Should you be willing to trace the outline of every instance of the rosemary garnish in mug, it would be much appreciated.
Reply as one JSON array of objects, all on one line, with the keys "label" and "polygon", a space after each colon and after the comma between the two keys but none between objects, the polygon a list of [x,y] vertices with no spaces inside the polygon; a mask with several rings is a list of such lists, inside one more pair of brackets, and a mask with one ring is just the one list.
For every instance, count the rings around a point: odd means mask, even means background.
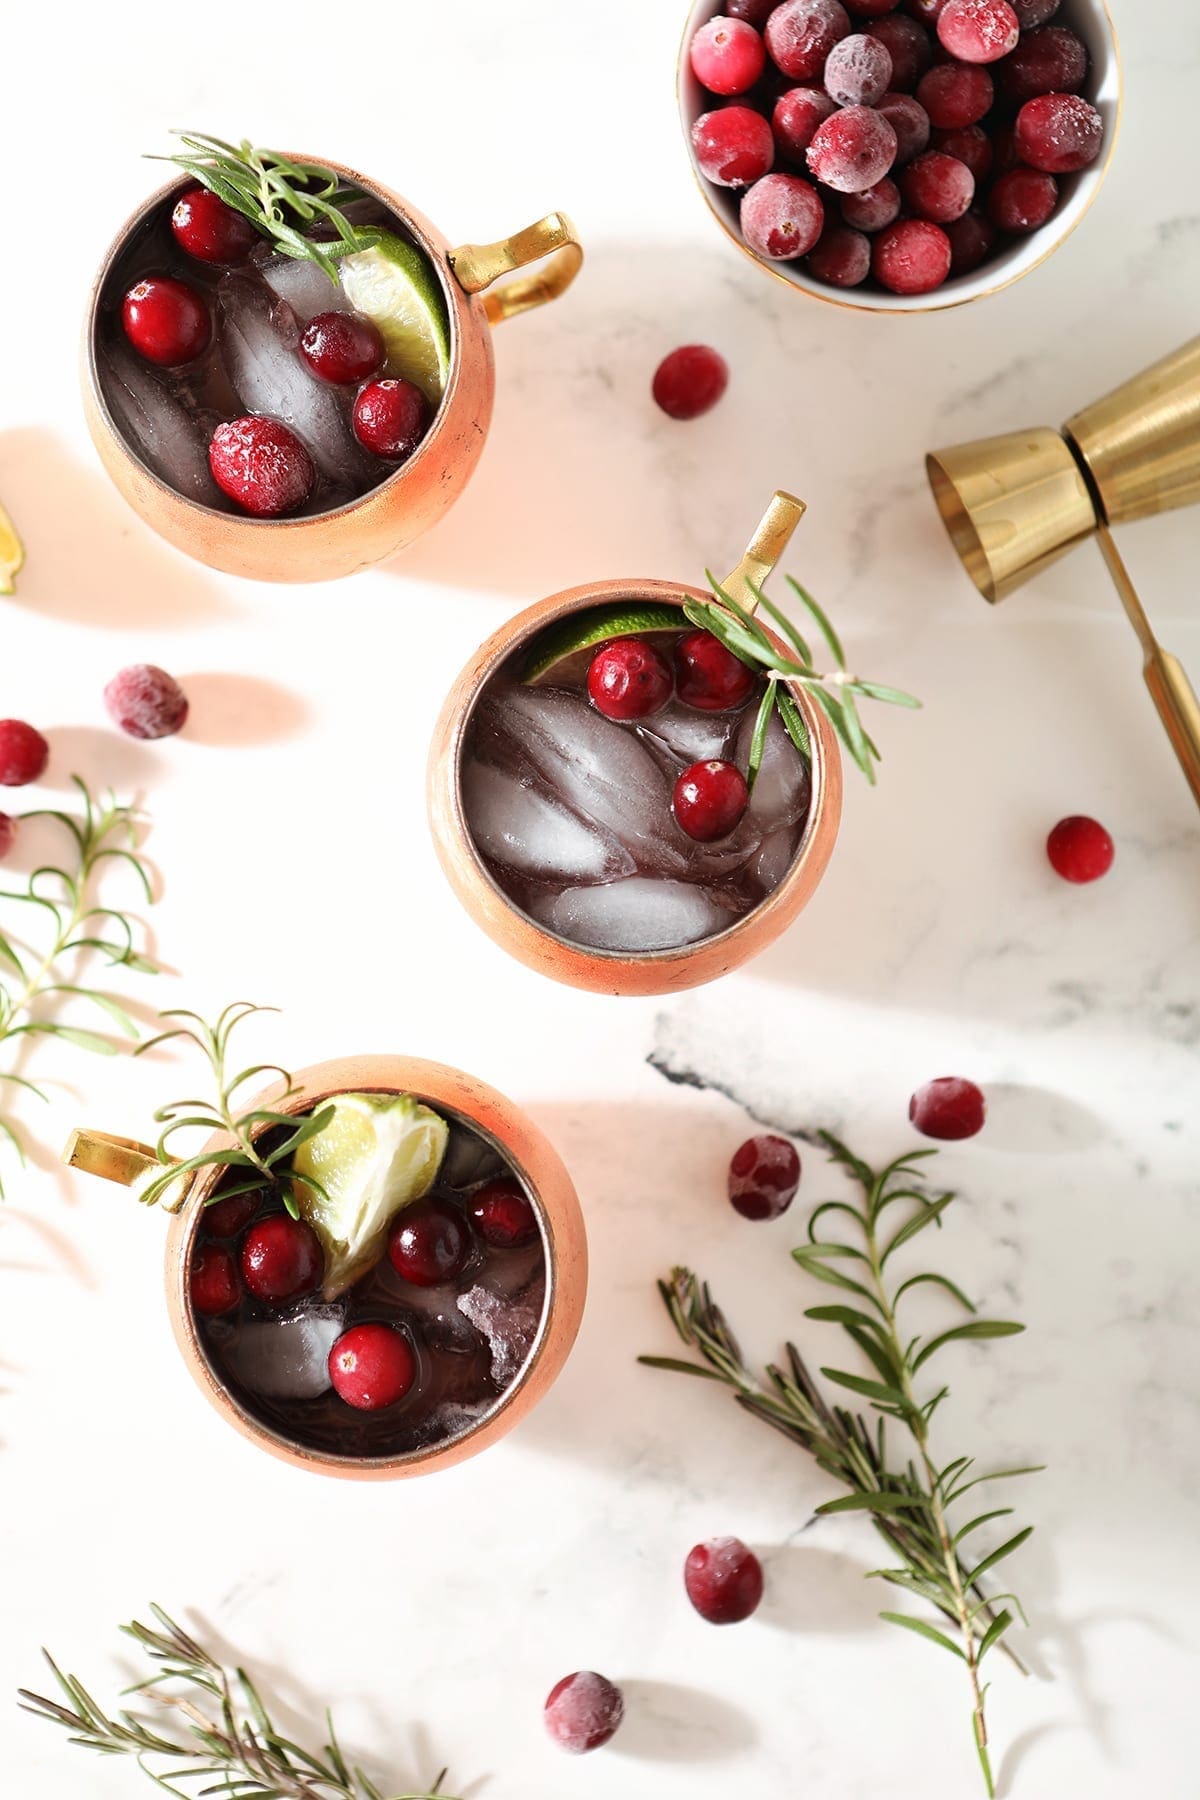
[{"label": "rosemary garnish in mug", "polygon": [[[43,1652],[63,1697],[62,1701],[19,1690],[22,1708],[69,1731],[69,1742],[105,1755],[132,1757],[146,1776],[167,1793],[183,1797],[207,1794],[258,1796],[262,1800],[429,1800],[452,1800],[442,1792],[443,1770],[431,1788],[389,1796],[360,1767],[348,1763],[339,1744],[329,1709],[325,1713],[328,1742],[315,1752],[286,1739],[273,1722],[253,1681],[241,1667],[230,1670],[157,1606],[151,1606],[155,1626],[134,1622],[121,1628],[150,1659],[156,1671],[124,1692],[150,1699],[177,1717],[180,1729],[172,1734],[125,1708],[107,1715],[75,1677],[62,1672],[48,1652]],[[178,1782],[201,1784],[185,1790]]]},{"label": "rosemary garnish in mug", "polygon": [[[979,1318],[973,1303],[950,1278],[934,1270],[912,1273],[894,1285],[887,1269],[894,1254],[931,1224],[939,1225],[956,1195],[919,1187],[918,1161],[936,1154],[932,1149],[909,1152],[877,1173],[828,1132],[819,1133],[833,1161],[848,1170],[861,1195],[818,1205],[808,1223],[808,1241],[792,1253],[806,1273],[842,1292],[839,1303],[808,1308],[805,1317],[841,1326],[873,1369],[872,1378],[828,1366],[819,1371],[827,1381],[868,1400],[879,1417],[872,1426],[862,1414],[827,1402],[797,1349],[788,1343],[785,1366],[769,1365],[765,1382],[751,1371],[710,1289],[684,1267],[658,1286],[677,1334],[701,1359],[699,1363],[646,1355],[638,1360],[650,1366],[723,1382],[743,1409],[775,1428],[812,1455],[820,1467],[851,1492],[816,1508],[818,1515],[864,1511],[899,1558],[899,1565],[868,1572],[931,1605],[953,1628],[953,1636],[916,1614],[884,1612],[881,1617],[940,1646],[965,1664],[971,1694],[972,1729],[988,1795],[994,1794],[980,1665],[997,1645],[1025,1672],[1004,1636],[1022,1608],[1014,1593],[988,1594],[980,1583],[1027,1540],[1033,1528],[1027,1526],[975,1561],[962,1547],[982,1527],[1013,1512],[1011,1507],[990,1509],[960,1524],[950,1521],[950,1508],[980,1485],[1037,1471],[1032,1467],[975,1473],[975,1459],[964,1455],[940,1464],[931,1445],[931,1421],[949,1392],[944,1385],[925,1399],[917,1391],[917,1378],[936,1355],[953,1342],[1014,1336],[1025,1328],[1013,1322]],[[971,1316],[967,1321],[930,1336],[906,1336],[897,1319],[904,1297],[921,1286],[940,1288]],[[886,1422],[903,1426],[913,1451],[894,1462]],[[821,1237],[817,1225],[832,1218],[853,1223],[848,1242]],[[905,1208],[904,1218],[885,1238],[882,1215],[897,1203]]]}]

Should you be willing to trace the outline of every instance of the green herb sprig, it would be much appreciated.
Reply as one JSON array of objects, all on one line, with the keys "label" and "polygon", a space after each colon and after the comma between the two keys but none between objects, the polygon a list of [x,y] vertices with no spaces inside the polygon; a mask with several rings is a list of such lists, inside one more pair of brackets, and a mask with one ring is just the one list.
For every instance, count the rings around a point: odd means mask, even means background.
[{"label": "green herb sprig", "polygon": [[[822,1469],[851,1492],[816,1508],[819,1516],[863,1511],[899,1557],[899,1565],[868,1572],[929,1604],[953,1629],[953,1635],[915,1614],[883,1612],[883,1619],[939,1645],[965,1664],[971,1695],[973,1737],[989,1798],[996,1791],[989,1753],[981,1664],[998,1645],[1023,1669],[1004,1636],[1023,1610],[1016,1595],[985,1592],[982,1581],[1027,1540],[1033,1528],[1027,1526],[981,1557],[962,1548],[975,1532],[1012,1512],[1010,1507],[987,1510],[960,1524],[951,1522],[950,1509],[979,1485],[1036,1472],[1032,1467],[977,1473],[969,1455],[939,1464],[931,1445],[931,1421],[949,1392],[944,1385],[926,1399],[917,1393],[917,1377],[943,1348],[960,1341],[1007,1337],[1025,1329],[1018,1323],[977,1317],[975,1306],[952,1280],[935,1270],[917,1272],[894,1284],[889,1267],[893,1255],[930,1225],[938,1225],[956,1196],[919,1187],[919,1162],[936,1151],[912,1151],[877,1173],[828,1132],[819,1134],[833,1161],[846,1169],[860,1189],[858,1197],[818,1205],[808,1223],[808,1241],[792,1253],[807,1274],[841,1291],[838,1303],[807,1308],[806,1318],[840,1325],[873,1369],[871,1377],[828,1366],[819,1371],[827,1381],[866,1399],[879,1417],[872,1426],[862,1414],[828,1403],[794,1345],[787,1345],[785,1366],[769,1365],[764,1382],[751,1371],[711,1291],[688,1270],[677,1267],[658,1287],[677,1334],[701,1359],[700,1363],[644,1355],[643,1364],[723,1382],[741,1406],[810,1453]],[[898,1319],[906,1294],[930,1284],[949,1295],[971,1317],[932,1336],[905,1336]],[[886,1432],[888,1420],[905,1427],[914,1453],[894,1463]],[[822,1219],[851,1227],[836,1240],[818,1234]]]},{"label": "green herb sprig", "polygon": [[[328,1708],[325,1715],[329,1741],[316,1753],[289,1740],[276,1728],[254,1683],[244,1669],[229,1670],[157,1606],[151,1606],[155,1626],[134,1622],[121,1628],[155,1664],[155,1673],[124,1692],[149,1697],[179,1718],[180,1728],[173,1735],[124,1708],[109,1716],[76,1677],[63,1673],[48,1652],[43,1653],[64,1699],[55,1700],[21,1689],[18,1696],[22,1708],[67,1730],[71,1743],[107,1756],[129,1756],[158,1788],[183,1800],[195,1795],[255,1796],[271,1800],[387,1800],[382,1789],[359,1767],[349,1765],[340,1747]],[[445,1770],[429,1789],[392,1796],[392,1800],[451,1800],[442,1790]]]}]

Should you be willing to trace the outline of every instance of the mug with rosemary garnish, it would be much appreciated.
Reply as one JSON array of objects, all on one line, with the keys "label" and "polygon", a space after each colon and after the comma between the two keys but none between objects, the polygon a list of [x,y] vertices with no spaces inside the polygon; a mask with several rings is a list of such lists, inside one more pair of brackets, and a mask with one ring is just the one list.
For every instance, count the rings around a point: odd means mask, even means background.
[{"label": "mug with rosemary garnish", "polygon": [[[238,1002],[210,1026],[189,1012],[162,1015],[169,1028],[141,1048],[181,1039],[199,1050],[210,1069],[212,1096],[170,1104],[155,1114],[162,1130],[155,1147],[89,1130],[75,1131],[63,1157],[72,1167],[132,1187],[141,1201],[171,1213],[165,1265],[168,1307],[177,1344],[193,1376],[215,1408],[253,1442],[295,1465],[337,1476],[390,1479],[420,1474],[464,1460],[499,1439],[544,1396],[563,1366],[579,1328],[586,1290],[586,1238],[575,1188],[552,1146],[522,1111],[494,1090],[455,1069],[402,1056],[364,1056],[325,1063],[293,1075],[271,1064],[238,1069],[230,1054],[230,1035],[257,1008]],[[248,1092],[269,1075],[275,1085],[253,1099]]]},{"label": "mug with rosemary garnish", "polygon": [[915,707],[912,697],[848,673],[839,637],[815,601],[795,581],[788,583],[826,643],[835,668],[821,673],[799,628],[762,590],[805,508],[779,491],[741,561],[724,583],[709,577],[710,592],[657,580],[611,581],[565,591],[523,612],[487,641],[455,683],[435,732],[429,771],[429,809],[438,855],[458,898],[494,940],[529,966],[569,985],[612,994],[659,994],[711,982],[765,948],[793,921],[816,889],[832,852],[842,809],[839,743],[870,781],[879,753],[858,715],[861,698]]},{"label": "mug with rosemary garnish", "polygon": [[[583,254],[569,219],[557,212],[498,244],[452,246],[407,200],[348,169],[197,134],[182,134],[175,179],[145,202],[123,226],[101,266],[91,297],[84,348],[85,411],[101,458],[121,493],[154,530],[203,562],[231,573],[279,581],[335,578],[385,558],[432,526],[460,495],[482,452],[495,398],[491,326],[564,293],[580,267]],[[501,280],[533,262],[542,265],[530,275]]]}]

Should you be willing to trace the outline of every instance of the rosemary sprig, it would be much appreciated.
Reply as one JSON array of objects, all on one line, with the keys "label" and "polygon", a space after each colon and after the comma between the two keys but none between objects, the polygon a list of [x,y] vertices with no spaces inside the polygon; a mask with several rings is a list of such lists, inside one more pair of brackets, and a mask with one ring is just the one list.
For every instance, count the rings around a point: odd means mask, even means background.
[{"label": "rosemary sprig", "polygon": [[[280,1065],[259,1063],[232,1072],[229,1054],[230,1039],[237,1026],[254,1014],[274,1010],[241,1000],[226,1007],[212,1026],[188,1009],[173,1009],[159,1014],[162,1020],[184,1020],[137,1047],[136,1056],[175,1039],[185,1039],[199,1049],[213,1073],[216,1098],[185,1099],[163,1106],[153,1116],[164,1128],[157,1141],[156,1154],[164,1169],[138,1190],[144,1204],[157,1203],[179,1180],[199,1170],[219,1165],[244,1173],[211,1197],[213,1201],[266,1187],[276,1189],[290,1214],[299,1216],[292,1189],[299,1182],[326,1198],[318,1183],[291,1170],[288,1161],[299,1146],[322,1130],[334,1115],[332,1105],[303,1116],[260,1105],[239,1113],[235,1097],[248,1083],[274,1074],[283,1082],[282,1102],[297,1093],[291,1074]],[[177,1133],[196,1130],[226,1133],[235,1141],[225,1148],[199,1152],[179,1161],[171,1148]],[[265,1152],[257,1146],[261,1134],[276,1128],[286,1128],[286,1135]]]},{"label": "rosemary sprig", "polygon": [[[974,1458],[963,1456],[939,1466],[930,1443],[931,1421],[949,1391],[944,1385],[927,1399],[917,1396],[916,1377],[935,1356],[953,1342],[1012,1336],[1025,1328],[1013,1322],[978,1318],[974,1305],[954,1282],[937,1271],[916,1272],[893,1286],[888,1267],[895,1252],[941,1218],[956,1196],[920,1188],[918,1162],[937,1153],[931,1150],[907,1153],[878,1174],[829,1133],[820,1133],[832,1160],[846,1169],[862,1191],[855,1201],[840,1199],[817,1206],[808,1223],[808,1241],[792,1253],[804,1271],[843,1294],[837,1304],[808,1308],[806,1318],[840,1325],[872,1366],[872,1378],[828,1366],[819,1371],[828,1381],[868,1400],[879,1417],[871,1426],[862,1414],[827,1402],[794,1345],[786,1346],[786,1366],[769,1365],[766,1382],[754,1376],[708,1286],[680,1267],[659,1288],[676,1332],[702,1361],[643,1356],[643,1364],[723,1382],[741,1406],[805,1449],[849,1493],[816,1508],[819,1515],[864,1511],[900,1559],[900,1565],[868,1572],[926,1602],[953,1626],[953,1636],[914,1614],[885,1612],[880,1617],[941,1646],[965,1664],[970,1689],[974,1740],[989,1798],[995,1791],[989,1753],[981,1663],[998,1644],[1024,1673],[1005,1636],[1015,1616],[1026,1617],[1015,1594],[988,1594],[982,1580],[1029,1538],[1028,1526],[978,1560],[960,1548],[981,1527],[1012,1512],[1008,1507],[988,1510],[960,1525],[950,1522],[950,1508],[981,1484],[1035,1472],[1031,1467],[976,1474]],[[930,1337],[904,1338],[897,1317],[905,1295],[928,1284],[943,1290],[971,1316],[967,1321]],[[914,1454],[893,1463],[886,1433],[889,1419],[907,1428]],[[831,1218],[852,1222],[851,1242],[819,1236],[819,1222]],[[898,1203],[906,1209],[901,1221],[884,1242],[883,1214]]]},{"label": "rosemary sprig", "polygon": [[[28,1046],[37,1038],[52,1038],[98,1054],[115,1055],[121,1045],[95,1032],[63,1021],[47,1012],[46,1005],[83,999],[102,1011],[130,1043],[140,1036],[127,1009],[109,992],[66,977],[79,973],[71,962],[98,953],[111,965],[153,975],[157,966],[135,947],[135,922],[125,913],[101,903],[97,891],[108,864],[120,861],[133,870],[141,896],[154,903],[149,871],[138,849],[138,814],[109,795],[97,804],[83,780],[73,776],[82,801],[79,814],[44,808],[23,813],[22,820],[51,819],[65,832],[71,853],[61,864],[46,863],[33,870],[24,889],[0,889],[0,902],[23,908],[31,930],[0,930],[0,1046]],[[0,1134],[24,1162],[24,1148],[12,1119],[5,1116],[2,1097],[5,1086],[20,1088],[48,1101],[45,1091],[25,1074],[9,1068],[0,1071]]]},{"label": "rosemary sprig", "polygon": [[[70,1742],[105,1755],[132,1757],[145,1775],[167,1793],[188,1800],[190,1795],[216,1794],[282,1800],[386,1800],[383,1792],[360,1767],[349,1765],[339,1745],[329,1710],[325,1714],[329,1742],[316,1753],[285,1738],[274,1724],[255,1685],[243,1668],[230,1671],[154,1604],[154,1627],[135,1622],[121,1628],[150,1659],[156,1671],[125,1692],[148,1697],[177,1716],[180,1730],[171,1734],[125,1708],[108,1716],[76,1677],[63,1673],[48,1652],[43,1652],[63,1697],[62,1702],[21,1689],[18,1698],[24,1709],[68,1730]],[[391,1800],[451,1800],[442,1792],[443,1770],[431,1788],[393,1796]],[[185,1789],[178,1782],[205,1784]]]}]

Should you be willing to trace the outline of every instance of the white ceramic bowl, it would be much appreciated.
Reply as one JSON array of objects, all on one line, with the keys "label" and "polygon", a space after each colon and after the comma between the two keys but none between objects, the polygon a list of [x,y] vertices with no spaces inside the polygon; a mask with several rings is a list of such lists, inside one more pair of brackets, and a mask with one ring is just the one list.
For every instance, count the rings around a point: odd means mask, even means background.
[{"label": "white ceramic bowl", "polygon": [[[819,300],[853,310],[900,313],[922,313],[961,305],[997,293],[1029,273],[1055,252],[1077,226],[1097,196],[1111,163],[1119,130],[1122,106],[1122,71],[1115,27],[1105,0],[1066,0],[1051,23],[1070,26],[1088,46],[1091,62],[1084,93],[1103,115],[1106,142],[1099,160],[1085,171],[1061,178],[1059,207],[1048,224],[1025,238],[1011,240],[975,272],[952,278],[932,293],[913,296],[894,295],[867,285],[854,289],[837,289],[808,274],[803,261],[771,263],[747,247],[738,226],[741,191],[715,187],[700,173],[691,141],[691,125],[704,110],[726,102],[711,99],[691,71],[688,50],[695,29],[724,10],[720,0],[696,0],[689,10],[680,51],[677,90],[684,137],[695,176],[713,214],[724,231],[751,260],[777,278]],[[871,21],[863,18],[856,28],[865,29]]]}]

